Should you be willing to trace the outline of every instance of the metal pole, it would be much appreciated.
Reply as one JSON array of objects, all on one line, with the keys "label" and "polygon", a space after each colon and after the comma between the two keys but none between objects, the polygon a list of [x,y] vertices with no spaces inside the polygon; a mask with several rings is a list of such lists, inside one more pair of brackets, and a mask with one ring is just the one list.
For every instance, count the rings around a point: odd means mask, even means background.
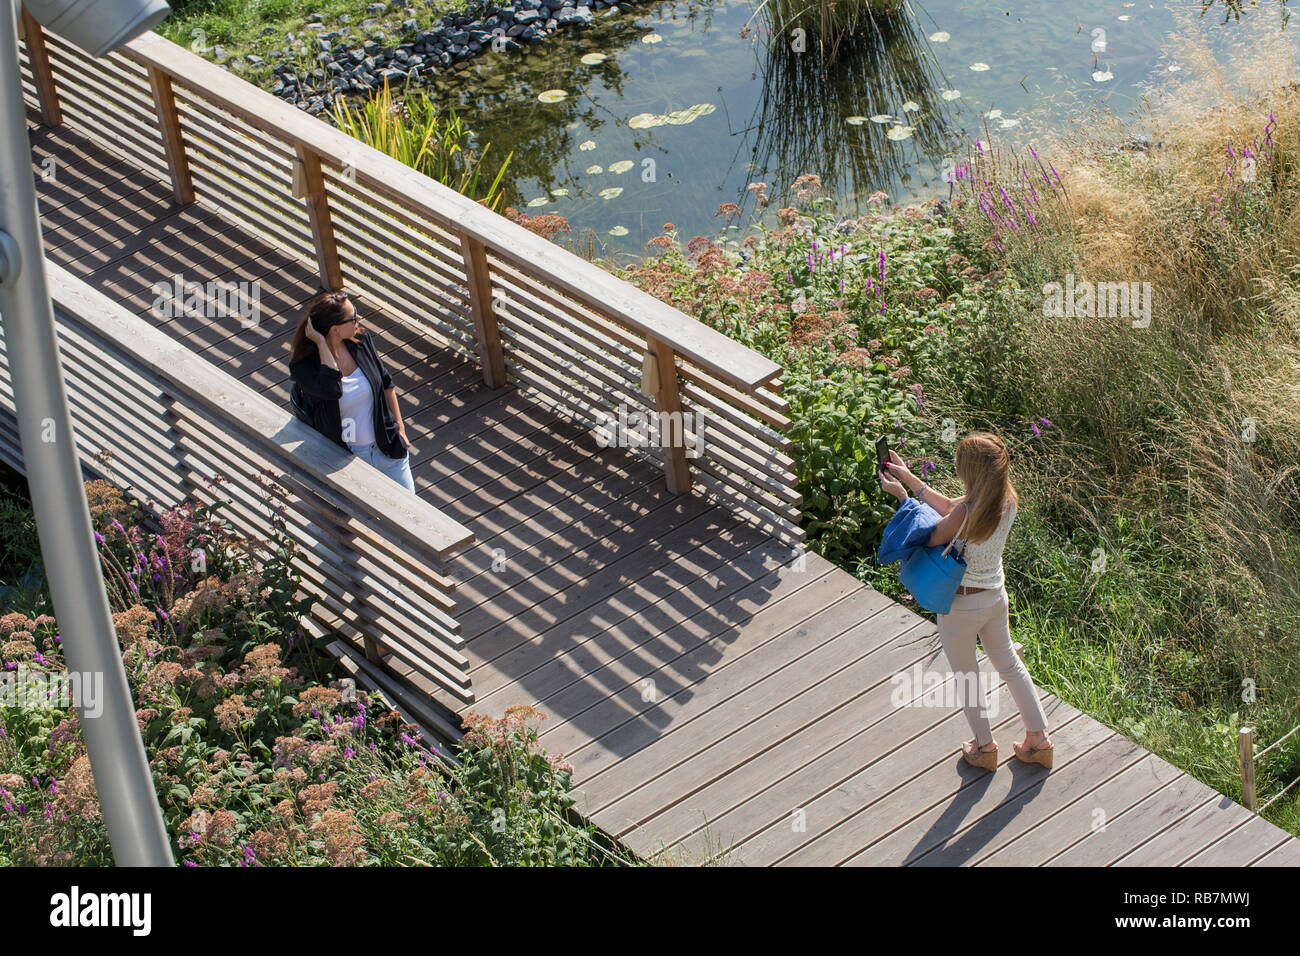
[{"label": "metal pole", "polygon": [[15,2],[6,0],[0,15],[0,234],[10,241],[0,240],[0,308],[25,466],[51,592],[69,671],[103,684],[97,717],[77,701],[81,729],[116,863],[121,866],[174,865],[123,666],[97,554],[67,402],[47,284],[18,61]]}]

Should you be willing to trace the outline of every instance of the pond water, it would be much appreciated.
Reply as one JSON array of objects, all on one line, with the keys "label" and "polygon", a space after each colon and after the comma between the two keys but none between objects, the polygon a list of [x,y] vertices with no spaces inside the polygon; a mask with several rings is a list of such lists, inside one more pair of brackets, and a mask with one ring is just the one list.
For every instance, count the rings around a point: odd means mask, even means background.
[{"label": "pond water", "polygon": [[[756,0],[665,0],[624,11],[600,11],[595,23],[521,52],[482,55],[462,70],[446,72],[428,88],[437,102],[454,107],[497,161],[513,150],[506,202],[530,213],[563,215],[577,232],[593,229],[599,251],[620,259],[643,254],[645,242],[672,221],[682,237],[717,234],[724,221],[714,216],[720,203],[737,203],[747,216],[756,206],[747,184],[765,181],[773,198],[801,172],[817,173],[846,214],[862,214],[872,193],[882,189],[897,200],[948,192],[941,170],[972,138],[1023,141],[1084,117],[1093,105],[1127,116],[1139,105],[1144,89],[1182,68],[1161,49],[1178,13],[1201,9],[1200,0],[1161,3],[1096,0],[916,0],[845,41],[824,71],[813,37],[797,52],[794,34],[774,38]],[[1205,20],[1217,25],[1222,10],[1212,8]]]}]

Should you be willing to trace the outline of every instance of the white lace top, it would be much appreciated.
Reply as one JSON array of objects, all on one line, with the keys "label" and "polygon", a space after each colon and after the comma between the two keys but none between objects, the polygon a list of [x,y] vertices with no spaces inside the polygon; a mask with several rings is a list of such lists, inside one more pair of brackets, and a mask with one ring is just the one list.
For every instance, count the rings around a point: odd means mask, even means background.
[{"label": "white lace top", "polygon": [[966,561],[966,569],[960,585],[966,587],[997,589],[1002,587],[1004,583],[1002,556],[1006,541],[1017,512],[1017,506],[1009,501],[1004,507],[1004,513],[993,534],[986,540],[979,542],[967,542],[958,537],[956,547],[962,547],[961,556]]}]

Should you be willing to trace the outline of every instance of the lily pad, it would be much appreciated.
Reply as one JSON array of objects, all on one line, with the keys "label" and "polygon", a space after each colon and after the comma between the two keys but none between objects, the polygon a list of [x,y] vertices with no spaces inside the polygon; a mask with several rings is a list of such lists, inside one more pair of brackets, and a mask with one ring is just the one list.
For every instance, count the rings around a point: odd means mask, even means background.
[{"label": "lily pad", "polygon": [[975,62],[968,67],[973,71],[978,72],[988,71],[990,67],[987,63],[981,62]]},{"label": "lily pad", "polygon": [[887,138],[894,141],[902,141],[910,138],[915,130],[915,127],[911,126],[896,125],[890,128],[887,132]]},{"label": "lily pad", "polygon": [[950,39],[950,33],[943,31],[939,31],[929,35],[929,41],[937,43],[947,43]]},{"label": "lily pad", "polygon": [[592,140],[588,140],[579,144],[579,149],[583,151],[590,151],[595,149],[597,144]]},{"label": "lily pad", "polygon": [[553,89],[542,92],[538,96],[538,101],[545,103],[555,103],[566,99],[568,95],[567,91],[559,89]]},{"label": "lily pad", "polygon": [[607,54],[598,52],[592,52],[582,56],[580,62],[590,66],[598,65],[609,58]]},{"label": "lily pad", "polygon": [[618,161],[609,165],[608,170],[610,173],[621,174],[633,168],[634,162],[629,160]]},{"label": "lily pad", "polygon": [[908,100],[901,107],[904,112],[916,112],[921,110],[922,108],[919,104],[912,100]]},{"label": "lily pad", "polygon": [[895,120],[892,114],[876,114],[869,117],[872,122],[880,124],[891,123]]},{"label": "lily pad", "polygon": [[590,175],[596,175],[604,172],[602,165],[594,164],[586,168],[585,172]]},{"label": "lily pad", "polygon": [[662,36],[652,32],[641,37],[641,42],[647,44],[656,44],[662,42]]},{"label": "lily pad", "polygon": [[530,207],[536,207],[544,205],[550,202],[550,197],[544,196],[537,197],[528,201],[527,206]]},{"label": "lily pad", "polygon": [[609,235],[619,237],[627,235],[629,230],[626,227],[618,225],[611,228],[608,232]]},{"label": "lily pad", "polygon": [[1001,118],[1003,114],[1000,109],[991,109],[985,114],[987,118],[992,119],[997,119]]},{"label": "lily pad", "polygon": [[684,109],[676,110],[666,114],[657,114],[645,113],[637,114],[629,119],[629,127],[635,129],[645,129],[668,125],[685,125],[702,116],[709,115],[717,109],[715,105],[707,103],[700,103]]},{"label": "lily pad", "polygon": [[569,193],[569,189],[561,187],[562,188],[555,188],[551,190],[551,195],[555,197],[566,197]]},{"label": "lily pad", "polygon": [[1018,126],[1021,121],[1015,118],[1003,118],[1000,123],[1000,128],[1005,129],[1009,129]]},{"label": "lily pad", "polygon": [[608,200],[618,197],[622,193],[623,189],[622,187],[608,187],[602,190],[597,194],[602,198]]},{"label": "lily pad", "polygon": [[1094,71],[1092,75],[1093,80],[1100,83],[1110,81],[1114,75],[1110,70],[1103,70],[1101,71]]},{"label": "lily pad", "polygon": [[961,91],[956,89],[949,89],[941,92],[941,97],[946,101],[951,101],[961,97]]},{"label": "lily pad", "polygon": [[682,110],[673,111],[665,115],[668,123],[674,125],[685,125],[702,116],[711,114],[717,108],[712,104],[700,103]]},{"label": "lily pad", "polygon": [[868,121],[868,117],[855,115],[855,116],[846,117],[845,121],[848,125],[859,126],[863,125],[864,123]]}]

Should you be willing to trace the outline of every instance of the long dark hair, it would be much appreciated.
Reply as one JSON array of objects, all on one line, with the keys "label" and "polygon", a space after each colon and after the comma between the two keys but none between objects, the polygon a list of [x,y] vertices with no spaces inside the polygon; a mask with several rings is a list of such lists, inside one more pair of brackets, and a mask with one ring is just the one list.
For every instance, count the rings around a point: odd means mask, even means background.
[{"label": "long dark hair", "polygon": [[306,336],[306,322],[311,321],[318,332],[325,334],[331,326],[342,323],[345,310],[344,306],[349,300],[348,293],[341,291],[323,293],[315,299],[297,326],[291,345],[290,364],[295,363],[317,352],[315,343]]}]

